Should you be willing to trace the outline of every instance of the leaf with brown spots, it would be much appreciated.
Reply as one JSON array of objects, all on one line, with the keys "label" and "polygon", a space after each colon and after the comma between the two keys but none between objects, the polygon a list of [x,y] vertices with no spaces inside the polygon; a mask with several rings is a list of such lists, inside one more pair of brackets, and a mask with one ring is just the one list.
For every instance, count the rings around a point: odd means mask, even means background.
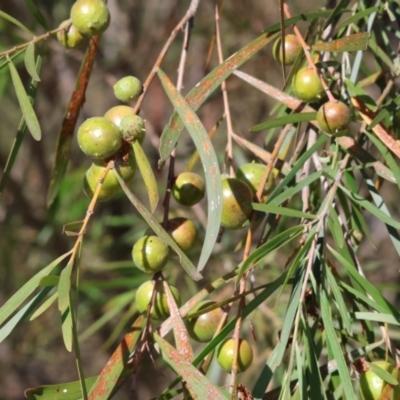
[{"label": "leaf with brown spots", "polygon": [[214,148],[206,130],[195,112],[179,92],[164,72],[159,69],[158,74],[162,84],[175,109],[192,138],[197,149],[203,166],[207,190],[208,210],[207,226],[206,233],[197,269],[200,272],[206,264],[211,254],[217,239],[220,226],[222,207],[222,192],[221,177],[218,164],[218,160]]},{"label": "leaf with brown spots", "polygon": [[212,384],[212,382],[179,354],[177,350],[174,348],[158,334],[155,332],[153,336],[158,345],[163,358],[183,381],[186,383],[186,386],[194,400],[217,400],[228,399],[229,395],[222,389]]}]

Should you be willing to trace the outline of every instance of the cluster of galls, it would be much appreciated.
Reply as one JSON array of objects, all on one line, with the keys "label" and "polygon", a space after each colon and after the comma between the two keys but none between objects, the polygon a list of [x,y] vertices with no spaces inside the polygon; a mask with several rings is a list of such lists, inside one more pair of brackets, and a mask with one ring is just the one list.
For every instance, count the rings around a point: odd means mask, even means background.
[{"label": "cluster of galls", "polygon": [[[347,105],[339,101],[335,100],[324,103],[319,109],[317,115],[317,121],[322,131],[332,134],[347,129],[351,119],[350,111]],[[304,67],[297,72],[293,79],[292,85],[295,94],[301,101],[313,103],[322,100],[325,96],[325,92],[318,74],[312,67]],[[273,53],[276,60],[282,63],[285,61],[285,65],[292,65],[302,52],[302,47],[295,35],[285,35],[285,41],[284,52],[281,43],[281,39],[277,40],[274,45]],[[283,60],[283,51],[285,55],[285,60]]]},{"label": "cluster of galls", "polygon": [[110,14],[108,8],[103,0],[78,0],[72,6],[69,20],[64,21],[60,24],[60,28],[65,28],[57,33],[57,37],[60,43],[65,47],[69,49],[78,47],[83,41],[85,37],[89,37],[97,35],[105,31],[108,27],[110,23]]}]

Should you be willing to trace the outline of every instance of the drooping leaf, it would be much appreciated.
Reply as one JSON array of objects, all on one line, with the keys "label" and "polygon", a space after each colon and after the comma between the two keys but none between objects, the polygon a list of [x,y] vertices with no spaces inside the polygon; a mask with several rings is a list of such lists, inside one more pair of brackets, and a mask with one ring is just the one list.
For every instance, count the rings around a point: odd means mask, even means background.
[{"label": "drooping leaf", "polygon": [[138,166],[146,187],[147,194],[149,199],[151,212],[153,213],[157,205],[159,200],[159,196],[157,183],[154,174],[153,170],[149,162],[147,157],[142,148],[140,143],[136,139],[132,145],[137,163]]},{"label": "drooping leaf", "polygon": [[34,139],[39,141],[41,138],[41,130],[39,122],[32,106],[31,101],[26,92],[23,84],[16,68],[10,58],[8,58],[9,67],[13,83],[20,107],[28,128],[32,135]]},{"label": "drooping leaf", "polygon": [[[186,101],[195,112],[221,83],[230,76],[232,72],[253,56],[267,44],[277,35],[263,34],[230,57],[214,69],[193,88],[186,97]],[[164,129],[160,141],[160,159],[159,166],[163,165],[170,155],[178,140],[180,135],[184,128],[184,126],[177,112],[175,112],[167,125]]]},{"label": "drooping leaf", "polygon": [[72,351],[73,343],[73,324],[72,315],[70,307],[67,307],[67,308],[63,310],[61,314],[62,326],[62,333],[64,344],[67,350],[67,351],[71,352]]},{"label": "drooping leaf", "polygon": [[40,271],[33,277],[14,294],[0,309],[0,325],[2,325],[7,318],[28,298],[39,285],[42,278],[46,276],[51,273],[56,266],[62,262],[65,258],[71,254],[72,250],[71,250],[58,258],[51,263]]},{"label": "drooping leaf", "polygon": [[19,21],[13,17],[3,11],[0,10],[0,17],[10,22],[18,27],[23,30],[31,36],[36,36],[30,30]]},{"label": "drooping leaf", "polygon": [[43,302],[41,306],[37,308],[35,312],[31,315],[30,320],[31,321],[35,319],[41,315],[57,300],[58,294],[56,291],[54,294],[50,296]]},{"label": "drooping leaf", "polygon": [[[27,400],[82,400],[82,394],[80,381],[75,381],[62,384],[50,385],[39,386],[39,387],[27,389],[24,393]],[[89,390],[93,385],[97,378],[97,376],[93,376],[95,377],[86,378],[85,381],[86,388]]]},{"label": "drooping leaf", "polygon": [[180,259],[181,264],[190,276],[195,280],[200,280],[203,276],[198,272],[193,264],[187,256],[180,248],[177,244],[171,237],[163,228],[155,218],[144,206],[132,192],[131,192],[126,184],[115,169],[113,171],[126,195],[133,205],[139,212],[156,234],[158,236],[177,253]]},{"label": "drooping leaf", "polygon": [[85,92],[98,48],[99,35],[90,40],[89,45],[81,65],[74,92],[72,93],[70,101],[67,107],[57,141],[55,157],[51,180],[47,196],[47,208],[52,205],[59,191],[61,183],[64,178],[68,165],[73,134],[79,114],[80,110],[84,103],[85,99]]},{"label": "drooping leaf", "polygon": [[27,71],[32,78],[32,79],[36,81],[40,81],[40,76],[39,78],[38,72],[36,68],[35,53],[35,45],[31,42],[26,49],[25,51],[24,60],[25,66]]},{"label": "drooping leaf", "polygon": [[218,160],[213,146],[203,125],[193,110],[165,74],[159,69],[158,74],[161,80],[163,86],[175,109],[192,138],[199,153],[203,166],[207,190],[208,210],[207,226],[206,233],[200,257],[197,268],[199,272],[204,268],[211,254],[217,239],[220,225],[222,210],[222,188],[221,177],[218,164]]},{"label": "drooping leaf", "polygon": [[159,347],[163,358],[170,366],[183,380],[192,397],[196,399],[211,399],[215,400],[224,399],[228,399],[231,397],[224,390],[212,384],[210,380],[198,370],[190,363],[183,358],[169,343],[156,333],[154,333],[153,336]]},{"label": "drooping leaf", "polygon": [[69,302],[71,285],[71,276],[73,268],[73,263],[71,260],[61,272],[59,281],[58,286],[58,291],[59,295],[58,300],[58,309],[62,312],[69,306]]},{"label": "drooping leaf", "polygon": [[143,316],[139,316],[132,325],[130,332],[126,334],[97,378],[91,388],[88,396],[89,400],[102,400],[111,398],[111,394],[115,392],[119,388],[126,378],[132,371],[132,363],[129,363],[129,358],[141,336],[142,330],[146,320]]}]

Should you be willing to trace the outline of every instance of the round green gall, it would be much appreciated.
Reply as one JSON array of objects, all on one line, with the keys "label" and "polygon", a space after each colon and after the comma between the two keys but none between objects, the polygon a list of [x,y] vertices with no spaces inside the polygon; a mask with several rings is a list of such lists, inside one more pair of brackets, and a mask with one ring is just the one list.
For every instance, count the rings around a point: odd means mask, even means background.
[{"label": "round green gall", "polygon": [[[218,307],[201,315],[197,317],[189,318],[186,324],[188,332],[191,338],[199,342],[209,342],[213,337],[218,327],[220,322],[223,315],[222,309]],[[213,301],[203,301],[198,304],[195,308],[191,310],[191,313],[197,312],[205,309],[217,303]]]},{"label": "round green gall", "polygon": [[73,24],[82,35],[87,36],[94,36],[100,34],[106,30],[110,23],[110,13],[104,1],[100,0],[77,0],[72,7],[70,16]]},{"label": "round green gall", "polygon": [[[218,363],[222,369],[229,373],[231,372],[233,363],[234,355],[234,345],[235,347],[234,339],[228,338],[223,341],[217,351],[217,359]],[[253,353],[252,349],[250,345],[247,341],[243,339],[239,339],[239,348],[237,361],[238,367],[238,372],[242,372],[249,368],[252,362],[253,358]]]},{"label": "round green gall", "polygon": [[120,131],[123,137],[127,140],[137,140],[141,145],[145,137],[146,132],[145,128],[144,121],[140,116],[136,115],[128,115],[123,118],[120,124]]},{"label": "round green gall", "polygon": [[62,22],[59,26],[59,28],[65,28],[57,33],[57,39],[65,48],[69,49],[73,49],[78,47],[82,42],[84,38],[74,25],[72,24],[70,20],[67,20]]},{"label": "round green gall", "polygon": [[320,107],[317,113],[317,121],[321,129],[325,132],[333,134],[339,131],[346,129],[350,123],[351,117],[350,111],[347,105],[339,101],[328,101]]},{"label": "round green gall", "polygon": [[[95,161],[87,171],[84,177],[83,188],[87,197],[92,198],[96,189],[100,179],[104,172],[106,166],[105,166],[103,161]],[[115,168],[124,181],[128,184],[134,178],[136,170],[136,161],[133,153],[129,152],[123,159],[119,159],[115,161]],[[113,171],[110,170],[103,182],[99,194],[98,201],[106,201],[111,199],[121,188],[121,187]]]},{"label": "round green gall", "polygon": [[320,100],[325,96],[325,92],[320,79],[317,73],[312,68],[306,67],[299,70],[296,74],[293,79],[293,89],[296,96],[301,100],[305,102],[315,102]]},{"label": "round green gall", "polygon": [[[155,300],[153,309],[152,318],[156,319],[163,320],[169,317],[170,313],[167,297],[164,286],[162,281],[156,281],[156,283],[153,281],[146,281],[138,288],[136,294],[135,298],[137,309],[141,314],[147,312],[153,294],[153,290],[156,290]],[[178,289],[174,286],[170,285],[170,289],[177,305],[179,308],[181,304],[181,298]]]},{"label": "round green gall", "polygon": [[104,115],[104,117],[111,121],[119,128],[124,117],[128,116],[129,115],[135,115],[134,109],[131,107],[124,105],[120,105],[110,108]]},{"label": "round green gall", "polygon": [[123,102],[127,102],[135,100],[139,97],[143,90],[141,82],[138,78],[131,76],[126,76],[118,81],[113,87],[115,97],[119,100]]},{"label": "round green gall", "polygon": [[[296,36],[292,34],[287,34],[289,35],[285,35],[284,47],[285,51],[285,65],[292,65],[302,50],[302,47]],[[283,65],[283,60],[282,41],[279,37],[275,42],[273,48],[273,55],[275,59]]]},{"label": "round green gall", "polygon": [[205,192],[205,185],[204,181],[198,174],[190,172],[183,172],[178,175],[174,183],[172,188],[172,192],[173,196],[178,203],[182,205],[190,207],[198,203],[203,199]]},{"label": "round green gall", "polygon": [[175,241],[178,245],[184,252],[188,252],[192,250],[196,243],[198,235],[198,231],[196,226],[193,221],[182,217],[176,217],[168,220],[167,227],[167,231]]},{"label": "round green gall", "polygon": [[122,143],[122,139],[117,126],[112,122],[106,118],[102,117],[94,117],[88,119],[82,124],[78,130],[77,137],[78,143],[81,149],[85,154],[94,159],[103,160],[115,154],[120,148]]},{"label": "round green gall", "polygon": [[[359,388],[362,400],[376,400],[381,399],[381,396],[386,385],[388,385],[384,380],[379,377],[376,373],[370,369],[360,375],[359,384]],[[388,362],[384,360],[379,360],[372,363],[372,364],[388,372],[394,376],[398,381],[398,372],[393,365]],[[398,385],[393,387],[389,397],[384,398],[390,400],[395,400],[400,399],[400,385]]]},{"label": "round green gall", "polygon": [[253,202],[253,193],[250,187],[242,180],[235,178],[226,178],[222,180],[222,208],[221,225],[227,229],[240,229],[250,216],[253,210],[244,204]]},{"label": "round green gall", "polygon": [[[236,178],[237,178],[245,182],[250,188],[255,196],[263,178],[267,167],[265,165],[258,163],[248,163],[241,166],[236,172]],[[262,201],[265,201],[269,192],[270,192],[273,186],[274,182],[274,175],[272,171],[271,171],[268,178],[263,190],[262,195]]]},{"label": "round green gall", "polygon": [[135,264],[138,268],[144,272],[149,273],[155,273],[159,271],[164,268],[168,261],[169,257],[169,248],[161,239],[156,236],[150,235],[146,235],[138,240],[133,247],[132,252],[132,257]]}]

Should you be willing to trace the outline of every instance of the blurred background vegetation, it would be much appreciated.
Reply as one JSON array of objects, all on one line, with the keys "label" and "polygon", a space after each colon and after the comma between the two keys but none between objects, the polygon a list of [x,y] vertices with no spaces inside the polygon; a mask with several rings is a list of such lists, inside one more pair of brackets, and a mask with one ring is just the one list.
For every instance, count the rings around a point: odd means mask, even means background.
[{"label": "blurred background vegetation", "polygon": [[[52,37],[43,43],[44,60],[36,108],[45,139],[38,143],[28,136],[24,141],[6,188],[0,199],[0,305],[41,268],[72,247],[74,239],[63,234],[63,224],[84,219],[89,200],[82,193],[82,178],[91,161],[74,144],[68,173],[55,204],[47,210],[46,200],[57,137],[69,99],[73,90],[84,50],[66,50]],[[81,286],[79,314],[79,327],[85,376],[98,375],[136,311],[132,300],[135,290],[147,277],[134,268],[131,259],[131,247],[148,226],[122,194],[118,199],[97,206],[84,241],[81,269]],[[88,87],[86,99],[78,124],[88,117],[103,115],[110,107],[118,104],[112,93],[113,82],[126,75],[134,75],[145,80],[170,32],[186,11],[189,1],[167,0],[126,1],[108,0],[112,18],[110,27],[102,36],[94,69]],[[23,323],[0,346],[0,399],[21,399],[25,388],[77,379],[74,357],[65,351],[61,335],[59,314],[54,304],[48,311],[30,323]],[[278,3],[274,1],[235,0],[226,2],[221,18],[221,27],[224,56],[229,56],[259,35],[264,28],[279,21]],[[374,282],[396,306],[400,305],[397,293],[399,285],[397,256],[387,238],[384,225],[375,219],[370,223],[373,245],[365,238],[361,244],[360,259]],[[206,60],[214,32],[214,1],[204,0],[200,4],[194,23],[185,74],[183,94],[187,92],[218,63],[215,48],[208,66]],[[264,135],[247,133],[250,127],[267,119],[274,103],[269,98],[232,76],[227,82],[235,131],[262,146]],[[224,235],[205,271],[205,279],[199,283],[193,282],[173,260],[167,274],[169,282],[179,287],[184,301],[191,297],[200,287],[231,270],[240,257],[233,252],[237,243],[244,234],[240,232]],[[259,370],[276,342],[284,309],[284,302],[272,311],[276,297],[272,297],[250,317],[257,339],[254,363],[244,378],[251,387],[253,372]],[[147,135],[144,148],[156,171],[158,156],[158,139],[173,110],[159,82],[156,78],[151,85],[143,105],[141,115],[146,119]],[[5,165],[21,115],[7,69],[0,74],[0,173]],[[148,358],[139,370],[135,386],[138,399],[146,399],[160,392],[170,380],[168,371]],[[243,70],[278,87],[282,81],[280,66],[272,59],[270,45],[243,66]],[[281,273],[291,249],[287,247],[264,260],[265,267],[256,274],[257,284],[268,282]],[[15,17],[39,35],[44,32],[29,13],[23,0],[0,0],[0,9]],[[51,1],[37,0],[38,5],[52,28],[68,17],[72,1]],[[198,112],[207,130],[224,114],[221,94],[218,90]],[[0,51],[28,40],[16,27],[0,19]],[[180,35],[169,51],[162,67],[172,80],[176,80],[183,35]],[[182,210],[173,202],[170,215],[186,216],[196,221],[204,236],[205,215],[203,206]],[[182,171],[194,147],[189,135],[183,134],[177,149],[176,172]],[[324,5],[323,1],[288,0],[293,15],[318,9]],[[396,219],[400,216],[398,198],[393,198],[390,185],[386,185],[381,192]],[[226,139],[224,122],[213,140],[222,165]],[[239,165],[251,160],[251,156],[235,146],[235,164]],[[161,198],[164,194],[167,168],[156,173]],[[124,389],[114,397],[123,400],[131,397],[132,379],[128,379]],[[138,176],[130,187],[143,199],[144,186]],[[222,299],[231,294],[232,285],[218,292],[213,299]],[[20,58],[16,60],[24,83],[29,81]],[[220,369],[212,367],[211,375],[218,381]],[[161,220],[163,211],[160,203],[156,214]],[[191,256],[195,261],[201,245]],[[243,328],[250,333],[247,320]]]}]

